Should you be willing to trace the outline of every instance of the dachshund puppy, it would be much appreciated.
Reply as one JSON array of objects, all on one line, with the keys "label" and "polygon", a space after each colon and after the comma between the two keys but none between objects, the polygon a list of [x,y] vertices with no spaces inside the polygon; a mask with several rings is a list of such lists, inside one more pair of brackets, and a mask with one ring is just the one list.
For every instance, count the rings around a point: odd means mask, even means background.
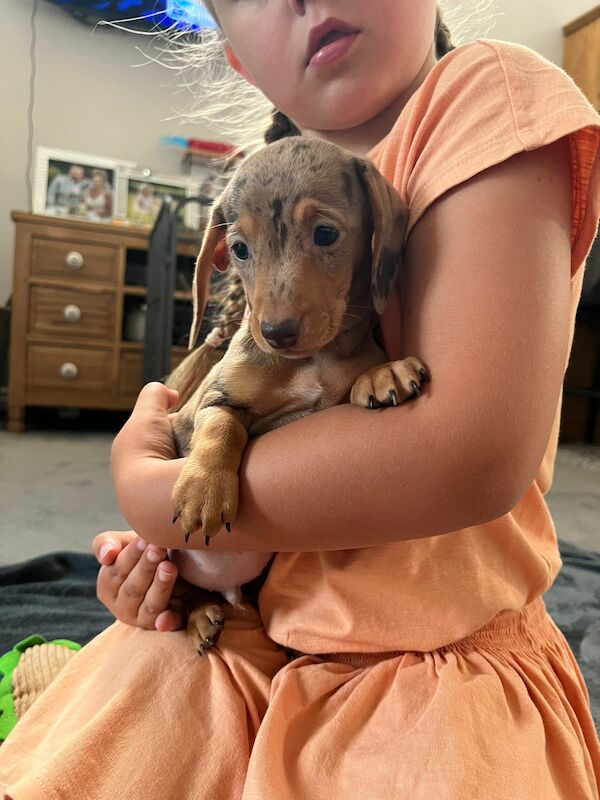
[{"label": "dachshund puppy", "polygon": [[[174,372],[169,386],[186,386],[189,399],[173,420],[179,453],[189,457],[173,490],[174,521],[179,520],[187,540],[192,533],[201,533],[206,543],[235,520],[238,503],[238,471],[246,443],[252,437],[336,404],[348,402],[367,408],[394,406],[418,394],[428,377],[424,365],[415,357],[389,362],[374,340],[374,330],[391,291],[401,262],[408,211],[395,190],[370,163],[327,142],[303,137],[289,137],[268,146],[245,160],[214,205],[197,262],[194,283],[194,317],[189,348],[195,344],[207,297],[211,270],[233,268],[240,274],[247,302],[246,315],[223,357],[206,376],[194,375],[194,353]],[[230,602],[240,602],[239,586],[259,574],[272,555],[263,553],[218,553],[184,550],[171,554],[185,580],[225,595]],[[190,616],[189,630],[201,654],[217,640],[224,620],[217,603],[201,604]],[[197,387],[190,396],[189,386],[195,382]]]}]

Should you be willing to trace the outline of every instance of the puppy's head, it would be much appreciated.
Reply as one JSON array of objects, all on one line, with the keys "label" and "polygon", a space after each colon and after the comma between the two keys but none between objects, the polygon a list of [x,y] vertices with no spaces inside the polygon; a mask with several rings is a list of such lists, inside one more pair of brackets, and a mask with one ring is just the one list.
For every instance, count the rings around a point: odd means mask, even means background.
[{"label": "puppy's head", "polygon": [[265,148],[244,161],[219,199],[215,202],[197,262],[194,284],[194,321],[189,344],[194,345],[206,300],[211,268],[226,269],[233,264],[242,278],[250,313],[250,330],[260,349],[292,358],[304,358],[317,352],[365,313],[365,305],[382,314],[400,265],[407,213],[399,196],[367,160],[360,159],[332,144],[311,138],[289,137]]}]

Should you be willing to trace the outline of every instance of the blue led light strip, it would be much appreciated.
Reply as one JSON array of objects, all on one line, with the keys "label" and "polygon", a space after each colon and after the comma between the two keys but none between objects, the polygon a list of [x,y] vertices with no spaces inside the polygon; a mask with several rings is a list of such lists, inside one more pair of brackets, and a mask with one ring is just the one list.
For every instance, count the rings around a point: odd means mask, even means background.
[{"label": "blue led light strip", "polygon": [[200,0],[49,0],[72,14],[75,17],[92,25],[101,20],[118,22],[126,17],[132,23],[142,23],[145,19],[147,25],[159,25],[165,28],[174,23],[180,28],[193,29],[216,29],[216,24]]},{"label": "blue led light strip", "polygon": [[177,22],[196,28],[210,28],[214,29],[217,27],[214,21],[204,6],[197,0],[167,0],[166,7],[166,15]]}]

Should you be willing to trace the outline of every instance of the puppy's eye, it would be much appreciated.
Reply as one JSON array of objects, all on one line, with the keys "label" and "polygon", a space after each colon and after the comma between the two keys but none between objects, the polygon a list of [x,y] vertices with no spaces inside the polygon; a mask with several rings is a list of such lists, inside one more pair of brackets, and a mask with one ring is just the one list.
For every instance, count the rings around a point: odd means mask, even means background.
[{"label": "puppy's eye", "polygon": [[333,244],[337,241],[339,234],[337,230],[334,227],[325,225],[320,225],[315,228],[314,235],[314,243],[319,246],[329,246]]},{"label": "puppy's eye", "polygon": [[245,243],[241,241],[236,241],[231,247],[234,254],[239,260],[244,261],[249,258],[249,248]]}]

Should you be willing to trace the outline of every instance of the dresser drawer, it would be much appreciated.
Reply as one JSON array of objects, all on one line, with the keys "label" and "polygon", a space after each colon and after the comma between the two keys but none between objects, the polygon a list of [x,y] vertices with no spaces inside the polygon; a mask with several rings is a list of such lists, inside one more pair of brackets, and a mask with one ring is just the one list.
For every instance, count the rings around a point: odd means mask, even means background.
[{"label": "dresser drawer", "polygon": [[58,347],[32,344],[27,349],[27,390],[33,392],[38,391],[61,390],[74,400],[78,395],[93,393],[99,395],[110,394],[112,379],[112,350],[96,350],[72,347]]},{"label": "dresser drawer", "polygon": [[[122,352],[120,358],[119,381],[119,393],[121,397],[135,401],[139,392],[142,387],[143,354],[140,350],[134,351],[126,351]],[[186,352],[180,349],[177,350],[173,349],[171,355],[171,369],[173,370],[186,356]]]},{"label": "dresser drawer", "polygon": [[116,284],[118,279],[119,253],[119,248],[115,247],[72,241],[63,241],[34,237],[32,241],[31,272],[32,276],[61,278],[76,282],[87,281]]},{"label": "dresser drawer", "polygon": [[48,337],[57,336],[75,340],[84,339],[112,343],[114,336],[116,298],[113,292],[97,292],[39,286],[32,286],[30,293],[29,333]]}]

